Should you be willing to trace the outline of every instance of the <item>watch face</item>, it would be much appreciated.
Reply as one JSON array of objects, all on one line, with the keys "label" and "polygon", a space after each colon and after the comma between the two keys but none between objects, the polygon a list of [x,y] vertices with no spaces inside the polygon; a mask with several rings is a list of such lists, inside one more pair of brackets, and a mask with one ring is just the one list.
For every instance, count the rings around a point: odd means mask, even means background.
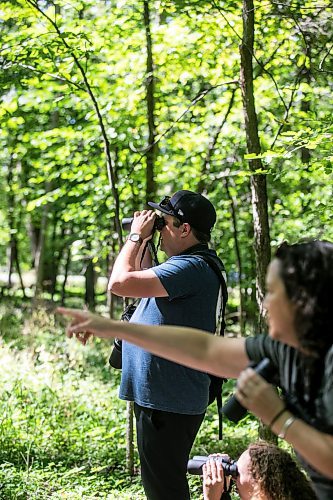
[{"label": "watch face", "polygon": [[129,235],[129,239],[134,242],[139,242],[141,239],[140,235],[136,233],[133,233]]}]

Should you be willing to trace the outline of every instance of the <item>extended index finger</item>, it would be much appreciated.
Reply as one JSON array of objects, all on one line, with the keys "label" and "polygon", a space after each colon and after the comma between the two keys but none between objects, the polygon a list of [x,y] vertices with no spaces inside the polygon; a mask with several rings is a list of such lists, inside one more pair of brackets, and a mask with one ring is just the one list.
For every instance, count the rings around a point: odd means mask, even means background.
[{"label": "extended index finger", "polygon": [[61,307],[57,307],[55,311],[56,313],[61,314],[68,317],[77,317],[82,316],[85,312],[81,310],[77,309]]}]

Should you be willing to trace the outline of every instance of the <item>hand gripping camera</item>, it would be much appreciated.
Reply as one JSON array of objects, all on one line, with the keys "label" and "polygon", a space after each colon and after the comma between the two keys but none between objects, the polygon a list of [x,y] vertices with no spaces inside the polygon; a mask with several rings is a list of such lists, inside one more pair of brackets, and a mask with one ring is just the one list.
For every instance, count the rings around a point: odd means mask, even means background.
[{"label": "hand gripping camera", "polygon": [[235,479],[238,475],[237,461],[224,457],[215,457],[199,456],[195,456],[188,461],[187,468],[188,473],[196,475],[203,475],[202,469],[203,465],[211,458],[221,463],[225,476],[231,476]]}]

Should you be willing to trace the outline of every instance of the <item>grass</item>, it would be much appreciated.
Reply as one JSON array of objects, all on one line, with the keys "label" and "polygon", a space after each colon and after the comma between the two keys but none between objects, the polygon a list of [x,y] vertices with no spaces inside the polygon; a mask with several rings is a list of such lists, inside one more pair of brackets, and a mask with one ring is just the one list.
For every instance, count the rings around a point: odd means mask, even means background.
[{"label": "grass", "polygon": [[[138,473],[131,477],[126,470],[126,404],[118,399],[119,372],[109,370],[108,361],[110,346],[107,342],[97,340],[85,347],[65,337],[64,328],[46,309],[30,310],[29,306],[2,305],[0,312],[0,499],[118,499],[140,500],[145,498]],[[193,447],[193,455],[205,455],[222,450],[236,458],[257,435],[257,422],[250,416],[237,425],[225,421],[223,445],[217,439],[217,413],[212,405]],[[201,498],[201,480],[197,477],[189,477],[193,500]],[[232,391],[232,383],[227,382],[225,392]],[[139,469],[138,457],[135,453],[135,469]]]}]

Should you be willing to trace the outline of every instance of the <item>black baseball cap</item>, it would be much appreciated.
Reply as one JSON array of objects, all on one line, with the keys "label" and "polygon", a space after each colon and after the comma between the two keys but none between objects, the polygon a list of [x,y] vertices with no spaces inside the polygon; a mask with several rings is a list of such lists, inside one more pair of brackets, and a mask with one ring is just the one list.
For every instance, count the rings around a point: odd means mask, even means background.
[{"label": "black baseball cap", "polygon": [[148,202],[149,206],[161,212],[178,218],[182,223],[187,222],[195,229],[205,234],[209,235],[216,221],[216,211],[210,201],[202,195],[188,190],[179,190],[172,197],[166,196],[160,203]]}]

